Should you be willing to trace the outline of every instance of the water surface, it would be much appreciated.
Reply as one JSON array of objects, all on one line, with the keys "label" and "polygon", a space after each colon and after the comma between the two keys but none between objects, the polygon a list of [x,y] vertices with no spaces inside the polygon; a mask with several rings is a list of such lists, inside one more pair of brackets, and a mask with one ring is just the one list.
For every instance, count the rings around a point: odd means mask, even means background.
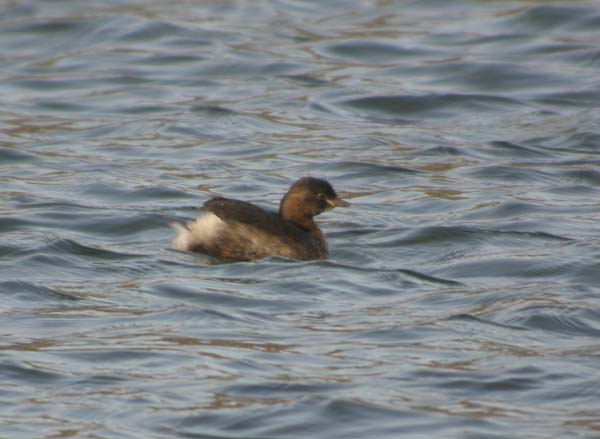
[{"label": "water surface", "polygon": [[[600,236],[598,232],[600,172],[600,4],[592,1],[217,1],[33,1],[7,2],[0,10],[0,436],[14,438],[475,438],[600,438]],[[333,254],[328,261],[296,262],[274,257],[257,263],[208,264],[207,258],[169,250],[172,221],[195,218],[203,201],[218,194],[275,207],[291,181],[308,174],[326,178],[354,205],[319,217]]]}]

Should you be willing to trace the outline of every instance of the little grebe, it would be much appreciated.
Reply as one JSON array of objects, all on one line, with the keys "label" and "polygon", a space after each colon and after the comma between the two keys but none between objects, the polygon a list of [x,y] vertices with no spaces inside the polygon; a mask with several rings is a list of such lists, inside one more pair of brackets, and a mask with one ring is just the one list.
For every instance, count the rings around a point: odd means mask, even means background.
[{"label": "little grebe", "polygon": [[329,254],[327,243],[323,234],[312,217],[335,207],[348,207],[349,203],[339,198],[331,185],[325,180],[309,177],[304,177],[293,184],[283,198],[277,213],[266,210],[247,202],[219,197],[207,201],[202,208],[202,215],[194,221],[185,224],[179,223],[172,224],[179,232],[172,244],[173,249],[203,253],[227,261],[249,261],[271,256],[281,256],[299,260],[325,259]]}]

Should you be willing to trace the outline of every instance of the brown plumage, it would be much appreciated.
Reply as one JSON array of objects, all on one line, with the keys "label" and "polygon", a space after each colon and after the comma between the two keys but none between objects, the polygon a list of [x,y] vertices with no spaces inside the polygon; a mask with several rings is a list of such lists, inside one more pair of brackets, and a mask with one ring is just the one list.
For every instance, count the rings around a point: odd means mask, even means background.
[{"label": "brown plumage", "polygon": [[313,218],[324,211],[337,207],[345,207],[350,204],[338,197],[333,188],[327,181],[310,177],[304,177],[293,184],[283,198],[278,212],[269,211],[244,201],[218,197],[207,201],[202,208],[202,215],[196,220],[186,224],[175,223],[178,234],[173,243],[174,249],[202,253],[229,261],[249,261],[271,256],[281,256],[301,260],[323,259],[329,256],[327,241]]}]

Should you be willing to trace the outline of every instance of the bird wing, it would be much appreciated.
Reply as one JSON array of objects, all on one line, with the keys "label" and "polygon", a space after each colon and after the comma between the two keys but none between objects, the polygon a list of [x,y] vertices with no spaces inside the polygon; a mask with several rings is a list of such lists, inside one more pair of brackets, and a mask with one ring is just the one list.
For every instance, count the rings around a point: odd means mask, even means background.
[{"label": "bird wing", "polygon": [[203,206],[204,211],[213,213],[224,221],[234,221],[252,226],[275,234],[293,236],[297,233],[299,228],[285,221],[276,213],[262,208],[248,202],[232,199],[220,197],[216,197],[206,202]]}]

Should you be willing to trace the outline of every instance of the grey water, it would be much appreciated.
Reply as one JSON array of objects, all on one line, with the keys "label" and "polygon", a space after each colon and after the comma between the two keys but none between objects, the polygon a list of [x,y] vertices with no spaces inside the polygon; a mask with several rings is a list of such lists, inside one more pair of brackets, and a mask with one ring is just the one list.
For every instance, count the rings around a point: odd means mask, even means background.
[{"label": "grey water", "polygon": [[[600,432],[600,3],[596,1],[356,0],[187,1],[183,0],[18,0],[0,2],[0,438],[381,438],[599,438]],[[306,174],[326,178],[353,205],[318,217],[332,252],[329,260],[303,263],[275,257],[252,263],[215,264],[201,256],[171,250],[171,221],[193,219],[204,201],[219,194],[274,208],[292,181]]]}]

